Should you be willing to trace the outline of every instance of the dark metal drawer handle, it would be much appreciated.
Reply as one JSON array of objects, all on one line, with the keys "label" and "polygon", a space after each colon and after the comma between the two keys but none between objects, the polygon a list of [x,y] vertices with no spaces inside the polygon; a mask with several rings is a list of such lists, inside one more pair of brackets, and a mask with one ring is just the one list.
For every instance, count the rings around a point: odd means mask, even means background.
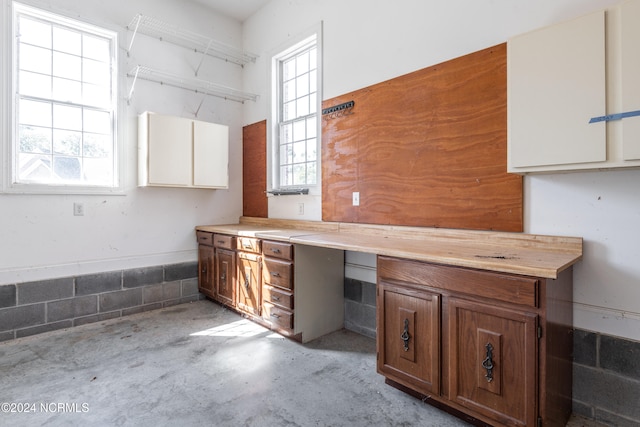
[{"label": "dark metal drawer handle", "polygon": [[270,298],[274,301],[280,301],[280,298],[275,296],[273,296]]},{"label": "dark metal drawer handle", "polygon": [[274,253],[281,253],[280,249],[276,248],[271,248],[271,251]]},{"label": "dark metal drawer handle", "polygon": [[403,340],[403,347],[405,352],[409,350],[409,344],[410,336],[408,331],[409,329],[409,320],[405,318],[404,323],[404,327],[403,331],[401,335],[401,339]]},{"label": "dark metal drawer handle", "polygon": [[275,272],[273,272],[270,274],[274,277],[281,277],[279,273]]},{"label": "dark metal drawer handle", "polygon": [[486,371],[485,377],[488,382],[492,382],[493,378],[493,374],[494,364],[492,359],[493,357],[493,347],[491,343],[487,343],[485,347],[486,349],[486,358],[482,361],[482,366]]},{"label": "dark metal drawer handle", "polygon": [[278,319],[282,316],[280,316],[272,313],[271,315],[270,313],[270,317],[272,317]]},{"label": "dark metal drawer handle", "polygon": [[217,240],[218,243],[223,244],[226,242],[223,240]]}]

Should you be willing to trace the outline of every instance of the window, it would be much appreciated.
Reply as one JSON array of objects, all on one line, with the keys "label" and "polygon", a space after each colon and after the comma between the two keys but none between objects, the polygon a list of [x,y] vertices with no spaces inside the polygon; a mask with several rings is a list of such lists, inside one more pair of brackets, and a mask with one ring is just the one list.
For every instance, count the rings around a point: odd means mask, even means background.
[{"label": "window", "polygon": [[276,124],[273,136],[273,188],[285,189],[290,188],[308,188],[318,184],[319,164],[319,112],[320,92],[319,87],[320,77],[318,35],[314,34],[274,57],[274,86],[276,90],[276,101],[274,105],[274,120]]},{"label": "window", "polygon": [[10,149],[12,166],[9,187],[18,191],[33,191],[32,187],[42,190],[61,190],[71,193],[80,188],[90,193],[98,189],[115,189],[119,187],[118,149],[116,133],[117,99],[117,33],[19,4],[14,2],[13,87],[13,142]]}]

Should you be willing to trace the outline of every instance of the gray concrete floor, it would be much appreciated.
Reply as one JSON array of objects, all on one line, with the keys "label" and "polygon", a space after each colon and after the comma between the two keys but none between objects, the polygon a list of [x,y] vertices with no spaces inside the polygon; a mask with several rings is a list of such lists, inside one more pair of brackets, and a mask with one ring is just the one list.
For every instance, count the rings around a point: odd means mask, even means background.
[{"label": "gray concrete floor", "polygon": [[[276,335],[209,301],[198,302],[20,339],[0,344],[0,425],[15,426],[176,426],[468,426],[464,422],[384,384],[384,378],[375,372],[375,340],[347,331],[339,331],[304,345]],[[575,426],[589,424],[574,419]]]}]

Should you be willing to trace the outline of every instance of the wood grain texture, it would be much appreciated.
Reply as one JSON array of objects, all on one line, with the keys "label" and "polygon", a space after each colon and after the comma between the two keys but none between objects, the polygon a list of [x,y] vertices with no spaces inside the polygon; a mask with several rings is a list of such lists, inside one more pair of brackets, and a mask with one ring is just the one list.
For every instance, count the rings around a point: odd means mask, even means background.
[{"label": "wood grain texture", "polygon": [[[438,227],[484,230],[522,231],[522,177],[506,173],[507,154],[506,43],[322,102],[324,108],[353,100],[356,106],[344,114],[324,115],[322,125],[322,215],[324,221]],[[353,191],[360,191],[360,207],[352,206],[351,200]]]},{"label": "wood grain texture", "polygon": [[259,122],[249,125],[243,127],[243,215],[247,216],[268,218],[268,200],[265,192],[267,188],[266,177],[267,179],[266,146],[266,119]]}]

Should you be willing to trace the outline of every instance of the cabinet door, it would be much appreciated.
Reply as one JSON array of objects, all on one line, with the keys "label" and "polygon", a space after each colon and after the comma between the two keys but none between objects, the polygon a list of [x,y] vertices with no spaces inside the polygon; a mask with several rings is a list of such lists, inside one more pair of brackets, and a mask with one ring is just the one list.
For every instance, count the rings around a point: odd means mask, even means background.
[{"label": "cabinet door", "polygon": [[231,306],[235,306],[235,252],[223,249],[216,249],[216,297],[218,301]]},{"label": "cabinet door", "polygon": [[[628,1],[620,4],[621,34],[621,62],[622,112],[627,112],[640,110],[640,65],[640,30],[640,1]],[[623,160],[640,160],[640,116],[626,118],[622,120]]]},{"label": "cabinet door", "polygon": [[228,126],[217,124],[198,121],[193,121],[193,185],[198,187],[219,188],[228,188]]},{"label": "cabinet door", "polygon": [[237,257],[237,307],[242,310],[250,314],[256,315],[260,315],[261,299],[262,275],[261,268],[262,264],[261,257],[255,254],[238,252]]},{"label": "cabinet door", "polygon": [[210,297],[215,298],[215,263],[214,248],[211,246],[203,245],[199,245],[198,252],[198,287],[201,292]]},{"label": "cabinet door", "polygon": [[148,114],[148,134],[147,138],[148,150],[148,185],[177,186],[192,186],[192,131],[191,120],[177,117],[154,114]]},{"label": "cabinet door", "polygon": [[395,285],[382,281],[378,286],[378,307],[377,320],[378,338],[377,342],[378,352],[377,368],[378,372],[393,380],[424,394],[440,394],[440,296],[431,292]]},{"label": "cabinet door", "polygon": [[513,172],[523,172],[534,170],[558,170],[573,169],[568,165],[592,162],[603,162],[607,160],[606,122],[589,123],[590,118],[606,115],[605,30],[605,11],[600,11],[580,18],[515,37],[508,42],[508,171]]},{"label": "cabinet door", "polygon": [[449,322],[449,384],[450,400],[490,418],[504,425],[517,426],[534,426],[537,418],[538,409],[536,377],[538,356],[536,329],[537,316],[533,314],[492,307],[484,303],[478,303],[452,298],[448,302]]}]

